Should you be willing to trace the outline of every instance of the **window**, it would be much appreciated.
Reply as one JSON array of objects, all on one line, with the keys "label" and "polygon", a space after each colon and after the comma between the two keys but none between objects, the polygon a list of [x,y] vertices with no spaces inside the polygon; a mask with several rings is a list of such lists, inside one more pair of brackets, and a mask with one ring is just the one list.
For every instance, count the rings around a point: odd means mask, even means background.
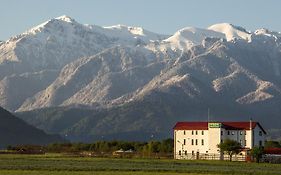
[{"label": "window", "polygon": [[194,131],[192,129],[192,135],[194,135]]},{"label": "window", "polygon": [[205,152],[208,153],[208,151]]},{"label": "window", "polygon": [[240,131],[240,135],[243,135],[243,133],[244,132]]},{"label": "window", "polygon": [[259,136],[262,136],[262,131],[259,131]]},{"label": "window", "polygon": [[181,155],[181,151],[179,151],[179,155]]},{"label": "window", "polygon": [[184,141],[183,145],[186,145],[186,139],[184,139]]},{"label": "window", "polygon": [[194,140],[192,139],[191,141],[191,145],[194,145]]},{"label": "window", "polygon": [[245,131],[245,136],[246,134],[246,129]]},{"label": "window", "polygon": [[234,131],[232,131],[231,134],[234,135]]},{"label": "window", "polygon": [[241,139],[240,142],[241,146],[243,144]]},{"label": "window", "polygon": [[247,141],[248,140],[245,140],[245,147],[247,144],[246,145]]},{"label": "window", "polygon": [[259,144],[260,148],[262,145],[262,141],[260,139]]},{"label": "window", "polygon": [[194,151],[192,151],[192,155],[194,155]]},{"label": "window", "polygon": [[221,135],[223,135],[223,131],[221,131]]},{"label": "window", "polygon": [[198,135],[198,131],[196,129],[195,134]]},{"label": "window", "polygon": [[186,131],[184,129],[183,134],[186,135]]},{"label": "window", "polygon": [[185,151],[185,155],[187,155],[187,151]]},{"label": "window", "polygon": [[195,140],[195,145],[198,145],[198,139]]},{"label": "window", "polygon": [[202,129],[202,135],[204,135],[204,131]]},{"label": "window", "polygon": [[201,142],[202,145],[204,145],[204,139],[202,139]]},{"label": "window", "polygon": [[227,131],[227,134],[230,135],[230,131]]},{"label": "window", "polygon": [[221,143],[223,143],[223,140],[221,138]]}]

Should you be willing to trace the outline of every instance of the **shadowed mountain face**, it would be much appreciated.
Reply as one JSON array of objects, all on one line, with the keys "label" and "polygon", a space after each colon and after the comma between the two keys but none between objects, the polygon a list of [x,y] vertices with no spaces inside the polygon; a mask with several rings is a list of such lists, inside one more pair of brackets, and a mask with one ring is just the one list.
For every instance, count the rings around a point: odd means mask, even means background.
[{"label": "shadowed mountain face", "polygon": [[64,141],[60,136],[56,135],[48,135],[43,131],[36,128],[26,123],[22,120],[17,118],[7,111],[0,107],[0,140],[1,140],[0,144],[0,148],[3,148],[9,145],[28,144],[45,144]]},{"label": "shadowed mountain face", "polygon": [[80,24],[69,17],[63,16],[46,22],[26,32],[0,44],[0,104],[9,110],[16,111],[19,117],[49,133],[59,133],[75,140],[86,140],[106,138],[149,139],[153,137],[166,137],[170,136],[172,126],[179,120],[206,120],[208,107],[211,111],[211,120],[246,120],[252,118],[261,122],[267,128],[280,128],[281,80],[280,74],[281,66],[281,34],[264,29],[259,29],[252,33],[248,32],[244,28],[230,24],[216,24],[206,29],[188,27],[180,30],[170,37],[150,32],[138,27],[129,27],[120,25],[108,27],[102,27]]}]

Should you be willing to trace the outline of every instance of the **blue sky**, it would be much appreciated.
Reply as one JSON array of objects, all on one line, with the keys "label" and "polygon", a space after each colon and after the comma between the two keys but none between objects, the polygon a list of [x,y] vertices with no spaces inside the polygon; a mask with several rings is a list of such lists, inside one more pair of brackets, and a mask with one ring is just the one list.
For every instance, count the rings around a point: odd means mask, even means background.
[{"label": "blue sky", "polygon": [[205,28],[216,23],[226,22],[242,26],[249,30],[253,30],[264,27],[277,31],[281,31],[281,25],[280,21],[281,13],[281,1],[277,0],[203,0],[98,0],[17,0],[1,1],[0,10],[0,40],[5,40],[14,35],[19,34],[34,26],[35,26],[49,19],[64,15],[70,16],[80,23],[97,24],[95,25],[108,26],[118,24],[122,24],[134,26],[141,26],[152,31],[165,34],[171,34],[184,27],[193,26]]}]

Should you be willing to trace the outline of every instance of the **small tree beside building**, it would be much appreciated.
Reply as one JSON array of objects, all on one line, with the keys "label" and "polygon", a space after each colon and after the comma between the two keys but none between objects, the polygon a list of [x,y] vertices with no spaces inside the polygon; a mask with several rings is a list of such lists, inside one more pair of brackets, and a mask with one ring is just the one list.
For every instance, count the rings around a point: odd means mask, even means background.
[{"label": "small tree beside building", "polygon": [[257,163],[259,163],[261,158],[262,158],[262,156],[264,153],[264,148],[262,147],[253,147],[251,151],[251,154]]},{"label": "small tree beside building", "polygon": [[222,142],[216,146],[220,149],[220,151],[229,155],[230,161],[232,161],[232,156],[241,152],[242,147],[240,143],[236,141],[228,139],[227,139],[223,142]]}]

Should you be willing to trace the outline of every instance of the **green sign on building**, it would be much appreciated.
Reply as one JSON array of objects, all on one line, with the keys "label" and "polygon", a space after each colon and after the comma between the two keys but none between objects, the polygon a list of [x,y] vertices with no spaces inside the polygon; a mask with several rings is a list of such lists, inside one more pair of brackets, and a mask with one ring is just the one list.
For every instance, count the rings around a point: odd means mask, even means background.
[{"label": "green sign on building", "polygon": [[221,128],[221,123],[208,123],[208,127],[211,128]]}]

